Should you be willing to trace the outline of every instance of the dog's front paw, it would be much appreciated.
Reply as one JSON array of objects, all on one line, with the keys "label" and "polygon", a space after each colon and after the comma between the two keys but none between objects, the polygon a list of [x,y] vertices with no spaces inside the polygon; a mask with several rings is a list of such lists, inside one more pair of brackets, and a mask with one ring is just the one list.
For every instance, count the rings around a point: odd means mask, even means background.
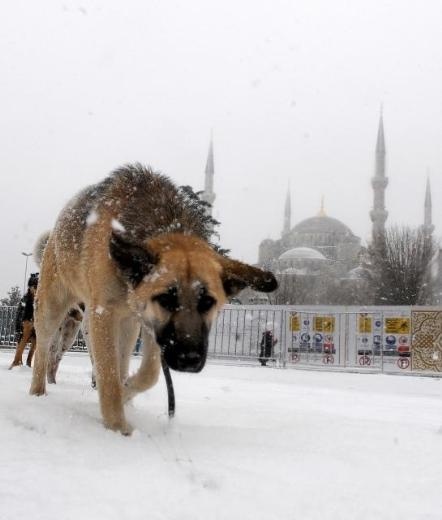
[{"label": "dog's front paw", "polygon": [[35,378],[35,376],[32,380],[31,387],[29,390],[30,395],[46,395],[46,386],[45,379],[39,378]]},{"label": "dog's front paw", "polygon": [[104,424],[106,428],[120,433],[125,436],[130,436],[132,433],[134,429],[130,423],[129,423],[125,420],[121,421],[113,421],[111,422],[105,421]]},{"label": "dog's front paw", "polygon": [[131,436],[134,430],[133,426],[129,423],[126,422],[125,424],[120,431],[123,436]]},{"label": "dog's front paw", "polygon": [[46,394],[45,383],[43,382],[42,384],[38,383],[32,383],[31,385],[30,392],[29,390],[30,395],[40,396]]}]

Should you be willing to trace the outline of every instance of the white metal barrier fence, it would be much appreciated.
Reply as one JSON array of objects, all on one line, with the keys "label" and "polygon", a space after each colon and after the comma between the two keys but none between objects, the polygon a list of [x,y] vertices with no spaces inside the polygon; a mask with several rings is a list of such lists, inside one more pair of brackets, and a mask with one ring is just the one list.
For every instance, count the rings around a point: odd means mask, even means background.
[{"label": "white metal barrier fence", "polygon": [[[210,357],[258,363],[263,357],[263,344],[268,343],[272,345],[270,353],[265,357],[277,366],[315,367],[404,373],[409,372],[442,372],[442,309],[431,307],[327,307],[245,306],[227,305],[221,313],[210,335],[209,352]],[[271,340],[267,340],[270,331]]]},{"label": "white metal barrier fence", "polygon": [[16,336],[15,323],[16,319],[17,307],[13,306],[0,306],[0,346],[15,346],[16,342]]},{"label": "white metal barrier fence", "polygon": [[[225,305],[212,329],[209,338],[209,357],[239,363],[267,364],[280,367],[314,367],[405,373],[442,372],[442,308],[418,307],[310,307]],[[16,308],[0,306],[0,346],[11,347],[16,346],[15,322]],[[86,351],[86,347],[80,333],[70,350]]]},{"label": "white metal barrier fence", "polygon": [[[19,333],[16,329],[16,321],[17,307],[13,306],[0,306],[0,347],[7,348],[15,348],[17,341],[19,338]],[[73,351],[82,351],[87,352],[87,348],[81,332],[80,330],[70,350]]]}]

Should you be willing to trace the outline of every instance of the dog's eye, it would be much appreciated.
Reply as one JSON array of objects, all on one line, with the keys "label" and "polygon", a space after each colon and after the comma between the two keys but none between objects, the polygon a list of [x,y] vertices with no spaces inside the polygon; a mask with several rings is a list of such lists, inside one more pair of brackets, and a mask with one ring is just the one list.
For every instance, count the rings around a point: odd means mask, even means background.
[{"label": "dog's eye", "polygon": [[166,293],[163,293],[156,296],[152,299],[155,301],[162,307],[166,310],[170,312],[174,312],[179,309],[178,296],[176,290],[171,290]]},{"label": "dog's eye", "polygon": [[206,313],[207,312],[215,305],[216,301],[213,297],[207,294],[202,294],[199,298],[198,302],[197,307],[198,312],[202,313]]}]

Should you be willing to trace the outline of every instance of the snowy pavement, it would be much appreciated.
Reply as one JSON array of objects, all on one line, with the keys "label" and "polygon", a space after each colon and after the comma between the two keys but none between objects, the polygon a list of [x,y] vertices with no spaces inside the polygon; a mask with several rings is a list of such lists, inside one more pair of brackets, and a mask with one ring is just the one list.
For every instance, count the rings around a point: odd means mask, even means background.
[{"label": "snowy pavement", "polygon": [[[1,393],[0,400],[0,520],[111,520],[115,519],[228,520],[314,520],[398,520],[442,519],[442,383],[440,379],[396,376],[284,370],[260,367],[237,367],[208,364],[201,374],[173,373],[177,400],[177,415],[172,421],[166,416],[167,398],[163,380],[152,390],[138,397],[128,409],[128,417],[137,430],[129,439],[105,429],[101,425],[96,392],[90,388],[88,356],[83,354],[68,354],[62,362],[57,385],[50,387],[47,397],[36,398],[28,395],[31,372],[26,366],[8,372],[12,352],[0,352]],[[133,359],[133,370],[140,360]]]}]

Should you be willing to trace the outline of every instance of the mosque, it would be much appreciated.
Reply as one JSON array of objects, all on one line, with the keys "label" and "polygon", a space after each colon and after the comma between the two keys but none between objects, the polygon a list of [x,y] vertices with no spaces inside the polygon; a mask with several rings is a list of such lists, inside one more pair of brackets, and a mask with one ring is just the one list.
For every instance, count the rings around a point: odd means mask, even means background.
[{"label": "mosque", "polygon": [[[363,264],[367,249],[361,245],[361,239],[343,222],[326,214],[323,203],[318,214],[291,226],[291,198],[288,190],[285,202],[281,237],[275,240],[266,238],[259,245],[257,265],[273,271],[279,280],[280,288],[270,297],[273,304],[325,304],[362,305],[371,302],[370,289]],[[374,242],[383,234],[388,213],[385,207],[385,193],[388,183],[385,167],[386,152],[383,119],[381,113],[378,128],[375,152],[375,173],[371,181],[373,192],[373,207],[369,214],[372,224],[372,238]],[[211,140],[205,173],[205,185],[202,198],[213,205],[215,198],[213,144]],[[442,257],[440,249],[432,261],[431,276],[435,285],[435,304],[441,303],[442,289]],[[427,180],[424,208],[424,222],[422,227],[428,236],[433,234],[431,192],[429,178]],[[239,295],[240,303],[263,303],[269,297],[249,291],[244,291]]]}]

